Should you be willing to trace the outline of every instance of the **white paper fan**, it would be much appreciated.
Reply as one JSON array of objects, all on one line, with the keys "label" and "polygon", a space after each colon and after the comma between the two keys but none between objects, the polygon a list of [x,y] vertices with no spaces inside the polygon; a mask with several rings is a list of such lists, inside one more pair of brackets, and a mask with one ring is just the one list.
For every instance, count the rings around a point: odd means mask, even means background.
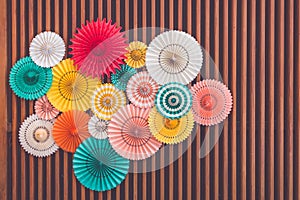
[{"label": "white paper fan", "polygon": [[153,79],[157,82],[162,85],[171,82],[179,82],[183,84],[187,84],[191,82],[197,75],[199,73],[203,63],[203,53],[201,48],[198,42],[190,35],[184,32],[180,31],[168,31],[159,35],[151,41],[146,53],[146,66],[149,73]]},{"label": "white paper fan", "polygon": [[30,56],[34,62],[38,65],[42,67],[50,67],[54,66],[60,62],[63,58],[65,53],[65,45],[63,39],[57,34],[53,32],[47,31],[45,31],[35,36],[35,37],[32,41],[29,48]]},{"label": "white paper fan", "polygon": [[94,138],[99,139],[103,139],[107,138],[107,130],[109,122],[110,121],[100,119],[96,116],[95,115],[89,120],[88,127],[89,132]]},{"label": "white paper fan", "polygon": [[22,123],[22,124],[19,131],[19,140],[21,145],[24,149],[25,151],[34,156],[39,157],[45,157],[50,155],[56,151],[59,147],[58,147],[53,139],[52,135],[53,121],[49,121],[41,119],[35,114],[34,114],[30,116]]}]

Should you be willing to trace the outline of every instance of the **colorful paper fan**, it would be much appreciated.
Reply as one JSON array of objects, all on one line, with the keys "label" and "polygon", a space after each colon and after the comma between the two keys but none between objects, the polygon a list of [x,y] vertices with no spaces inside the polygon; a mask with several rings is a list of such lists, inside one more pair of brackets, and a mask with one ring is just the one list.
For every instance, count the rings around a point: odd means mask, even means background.
[{"label": "colorful paper fan", "polygon": [[100,119],[94,115],[89,121],[88,126],[89,133],[95,138],[98,139],[103,139],[107,138],[107,132],[109,121],[104,120]]},{"label": "colorful paper fan", "polygon": [[192,95],[188,87],[180,83],[171,82],[164,85],[160,88],[156,96],[155,100],[155,104],[159,113],[165,117],[166,118],[174,119],[178,119],[188,113],[192,105]]},{"label": "colorful paper fan", "polygon": [[137,68],[143,67],[145,64],[145,58],[147,47],[148,46],[144,43],[139,41],[135,41],[131,42],[127,48],[126,48],[128,52],[124,55],[128,58],[125,59],[125,61],[130,67]]},{"label": "colorful paper fan", "polygon": [[135,74],[136,74],[136,70],[132,68],[127,65],[122,65],[121,69],[117,70],[116,69],[116,73],[111,75],[111,80],[112,82],[115,86],[117,88],[124,91],[126,89],[127,83],[131,77]]},{"label": "colorful paper fan", "polygon": [[184,32],[178,31],[168,31],[161,34],[154,38],[151,43],[150,43],[146,53],[146,66],[149,73],[153,79],[157,82],[162,85],[171,82],[179,82],[183,84],[187,84],[193,80],[197,75],[202,67],[203,59],[203,55],[202,50],[200,46],[196,40],[190,35]]},{"label": "colorful paper fan", "polygon": [[52,135],[53,122],[40,119],[36,114],[33,114],[28,117],[22,124],[19,131],[19,140],[21,145],[25,151],[34,156],[39,157],[44,157],[48,156],[52,154],[59,148],[54,141]]},{"label": "colorful paper fan", "polygon": [[128,172],[129,166],[129,160],[126,159],[117,154],[112,148],[107,139],[103,140],[98,140],[92,137],[90,137],[80,144],[76,151],[74,155],[73,161],[73,165],[74,173],[79,182],[87,188],[97,191],[103,191],[110,190],[114,188],[122,182],[125,178]]},{"label": "colorful paper fan", "polygon": [[47,97],[54,107],[63,112],[70,110],[80,110],[84,111],[88,110],[91,106],[90,99],[93,93],[97,86],[97,80],[85,76],[78,72],[71,59],[66,59],[61,62],[53,68],[53,82],[51,87],[47,94]]},{"label": "colorful paper fan", "polygon": [[82,25],[81,29],[77,29],[79,33],[75,33],[73,39],[71,39],[72,43],[73,44],[69,47],[73,50],[69,53],[73,55],[72,59],[73,59],[82,73],[96,77],[101,77],[105,74],[109,77],[111,72],[114,73],[116,69],[120,69],[120,64],[124,64],[122,60],[126,58],[125,56],[127,44],[125,43],[126,41],[125,34],[120,32],[121,27],[117,28],[116,24],[112,24],[111,21],[106,22],[106,19],[100,21],[99,19],[94,22],[87,22],[87,25]]},{"label": "colorful paper fan", "polygon": [[228,88],[222,83],[218,81],[214,80],[203,80],[203,81],[196,83],[191,89],[193,96],[193,103],[192,110],[194,115],[195,121],[200,124],[209,126],[217,124],[223,121],[229,114],[232,108],[232,96]]},{"label": "colorful paper fan", "polygon": [[63,58],[65,53],[65,45],[63,39],[57,34],[53,32],[47,31],[45,31],[35,36],[35,37],[32,41],[29,48],[30,56],[34,62],[38,65],[42,67],[50,67],[54,66],[60,62]]},{"label": "colorful paper fan", "polygon": [[88,123],[90,118],[89,115],[82,111],[75,111],[71,110],[63,113],[57,118],[54,124],[53,131],[53,137],[58,146],[65,151],[69,152],[74,153],[79,144],[87,138],[91,136],[90,135],[88,131]]},{"label": "colorful paper fan", "polygon": [[147,158],[151,156],[156,152],[157,152],[162,144],[154,138],[150,131],[148,124],[148,118],[150,109],[145,109],[136,107],[131,104],[123,107],[115,114],[113,116],[111,121],[108,126],[108,137],[111,144],[115,151],[122,156],[131,160],[139,160]]},{"label": "colorful paper fan", "polygon": [[172,119],[164,118],[157,110],[155,106],[153,109],[152,107],[149,117],[149,124],[150,130],[156,139],[161,142],[168,144],[174,144],[179,143],[183,141],[190,135],[192,130],[193,130],[194,122],[193,115],[191,111],[188,112],[188,114],[178,119]]},{"label": "colorful paper fan", "polygon": [[49,120],[54,119],[59,113],[59,111],[51,105],[51,104],[48,100],[47,96],[45,94],[44,96],[38,99],[35,103],[35,112],[38,116],[38,117],[42,119]]},{"label": "colorful paper fan", "polygon": [[159,86],[150,76],[147,71],[142,71],[131,77],[128,83],[126,91],[128,99],[136,106],[143,108],[153,107],[154,103],[155,96],[158,90]]},{"label": "colorful paper fan", "polygon": [[98,89],[94,91],[94,94],[91,99],[91,105],[92,103],[91,109],[94,114],[101,119],[108,120],[110,120],[112,115],[117,112],[120,108],[126,104],[126,98],[124,92],[115,88],[112,84],[104,84],[97,88]]},{"label": "colorful paper fan", "polygon": [[51,69],[45,68],[40,67],[34,63],[30,57],[26,57],[19,60],[12,68],[10,72],[9,79],[9,83],[12,89],[16,95],[27,100],[33,100],[38,98],[44,95],[48,91],[51,86],[52,82],[52,73]]}]

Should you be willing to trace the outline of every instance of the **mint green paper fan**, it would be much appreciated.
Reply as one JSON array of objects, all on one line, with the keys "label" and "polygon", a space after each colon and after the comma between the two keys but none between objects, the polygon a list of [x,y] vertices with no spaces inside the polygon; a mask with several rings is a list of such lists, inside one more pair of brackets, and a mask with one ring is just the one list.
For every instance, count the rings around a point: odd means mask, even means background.
[{"label": "mint green paper fan", "polygon": [[133,68],[125,64],[121,66],[121,69],[116,70],[116,72],[115,74],[111,74],[111,80],[115,87],[123,91],[126,90],[126,87],[129,80],[133,75],[137,73],[136,69]]},{"label": "mint green paper fan", "polygon": [[35,64],[30,57],[24,57],[18,61],[12,68],[10,72],[9,79],[9,83],[11,87],[14,92],[18,97],[23,98],[27,100],[33,100],[43,96],[48,91],[52,84],[52,70],[49,68],[43,68]]},{"label": "mint green paper fan", "polygon": [[125,178],[128,172],[129,166],[129,160],[122,157],[113,150],[108,140],[106,139],[100,140],[90,137],[80,144],[76,151],[74,155],[73,161],[73,165],[74,173],[79,182],[87,188],[96,191],[103,191],[110,190],[114,188],[122,182]]}]

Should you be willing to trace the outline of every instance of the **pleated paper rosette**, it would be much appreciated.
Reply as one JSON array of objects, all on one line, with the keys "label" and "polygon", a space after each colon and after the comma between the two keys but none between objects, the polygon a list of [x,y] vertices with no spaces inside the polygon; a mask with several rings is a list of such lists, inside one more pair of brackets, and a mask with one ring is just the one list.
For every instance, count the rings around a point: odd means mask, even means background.
[{"label": "pleated paper rosette", "polygon": [[40,33],[34,37],[30,45],[29,52],[32,59],[36,64],[42,67],[52,67],[59,63],[63,58],[65,54],[65,45],[63,39],[57,34],[54,32],[47,31]]},{"label": "pleated paper rosette", "polygon": [[56,144],[52,137],[53,121],[49,121],[41,119],[35,114],[32,114],[34,115],[30,115],[27,119],[25,119],[21,126],[19,130],[19,140],[21,145],[25,151],[34,156],[39,157],[45,157],[50,155],[54,153],[59,148]]},{"label": "pleated paper rosette", "polygon": [[96,21],[89,22],[76,30],[79,31],[73,35],[75,36],[71,39],[72,45],[69,47],[72,49],[70,53],[74,56],[72,58],[78,66],[78,68],[82,73],[86,75],[90,75],[93,77],[102,77],[106,74],[109,78],[110,73],[115,73],[115,69],[120,69],[120,64],[124,64],[123,59],[125,59],[126,47],[127,47],[125,34],[121,32],[120,33],[121,27],[116,27],[116,24],[112,24],[111,20],[107,22],[104,18],[101,22],[99,19]]},{"label": "pleated paper rosette", "polygon": [[88,128],[89,132],[94,138],[99,139],[103,139],[107,138],[107,132],[109,121],[101,119],[100,120],[96,115],[92,116],[90,120],[89,119]]},{"label": "pleated paper rosette", "polygon": [[122,157],[115,152],[107,139],[100,140],[90,137],[80,144],[76,151],[74,155],[73,161],[73,165],[74,173],[79,182],[87,188],[99,192],[113,189],[121,183],[125,178],[128,172],[129,166],[129,160]]},{"label": "pleated paper rosette", "polygon": [[51,86],[52,82],[52,73],[51,69],[43,68],[35,64],[30,57],[25,57],[19,60],[12,68],[10,72],[9,79],[9,83],[11,87],[14,92],[18,97],[23,98],[27,100],[33,100],[38,98],[44,95],[48,91]]},{"label": "pleated paper rosette", "polygon": [[97,90],[95,90],[93,95],[91,99],[91,105],[92,103],[91,109],[94,114],[99,118],[105,120],[110,120],[113,114],[117,112],[120,108],[126,104],[126,99],[125,95],[123,91],[119,90],[112,84],[106,84],[108,83],[100,85]]},{"label": "pleated paper rosette", "polygon": [[203,63],[203,53],[201,47],[195,39],[190,35],[181,31],[173,30],[162,33],[152,40],[148,47],[146,54],[146,67],[149,73],[153,79],[157,82],[162,85],[171,82],[179,82],[186,85],[192,81],[197,75],[199,73]]},{"label": "pleated paper rosette", "polygon": [[88,131],[88,123],[90,118],[89,115],[82,111],[72,110],[71,110],[61,114],[56,120],[54,124],[53,131],[53,137],[58,146],[65,151],[68,152],[74,153],[79,144],[87,138],[91,136],[90,135]]},{"label": "pleated paper rosette", "polygon": [[145,109],[136,107],[131,104],[123,107],[116,113],[113,116],[108,126],[108,137],[111,144],[115,151],[122,156],[128,159],[133,160],[138,160],[145,159],[153,155],[158,151],[162,144],[157,140],[153,136],[150,131],[148,123],[148,119],[150,110],[149,108]]},{"label": "pleated paper rosette", "polygon": [[45,95],[37,100],[36,100],[34,108],[35,110],[35,112],[39,118],[43,119],[48,120],[54,119],[59,113],[59,111],[57,109],[52,106],[48,99],[46,95]]},{"label": "pleated paper rosette", "polygon": [[136,75],[136,71],[135,69],[130,67],[127,65],[122,65],[121,69],[116,70],[116,73],[111,75],[111,81],[114,85],[118,89],[123,91],[126,90],[126,87],[129,80],[135,73]]},{"label": "pleated paper rosette", "polygon": [[174,119],[178,119],[187,114],[191,108],[192,104],[192,95],[188,87],[180,83],[173,82],[165,84],[161,87],[156,95],[155,101],[155,105],[159,113],[165,117],[165,118]]},{"label": "pleated paper rosette", "polygon": [[207,79],[196,83],[191,89],[193,96],[193,104],[192,109],[194,116],[196,122],[202,125],[211,126],[219,123],[223,121],[229,114],[232,108],[232,96],[228,88],[222,83],[216,80]]},{"label": "pleated paper rosette", "polygon": [[176,144],[181,142],[188,138],[192,131],[193,130],[194,122],[192,111],[189,111],[188,114],[178,119],[170,119],[163,117],[157,110],[154,106],[151,110],[149,117],[149,126],[152,133],[157,140],[163,143],[170,144]]},{"label": "pleated paper rosette", "polygon": [[127,52],[125,55],[126,57],[125,62],[131,67],[136,68],[140,68],[144,66],[145,64],[145,58],[146,54],[147,46],[145,43],[138,41],[134,41],[128,44],[130,45],[126,48]]},{"label": "pleated paper rosette", "polygon": [[48,99],[54,107],[63,112],[70,110],[80,110],[84,111],[88,110],[91,106],[90,99],[95,89],[96,89],[98,80],[87,77],[79,72],[71,59],[66,59],[59,63],[59,64],[52,68],[53,72],[53,81],[52,85],[47,94]]}]

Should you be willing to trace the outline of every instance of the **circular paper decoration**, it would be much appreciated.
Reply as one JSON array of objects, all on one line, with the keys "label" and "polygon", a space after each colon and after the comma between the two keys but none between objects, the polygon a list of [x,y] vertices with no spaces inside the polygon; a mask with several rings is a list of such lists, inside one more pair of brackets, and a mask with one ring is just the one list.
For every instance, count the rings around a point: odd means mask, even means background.
[{"label": "circular paper decoration", "polygon": [[155,100],[155,104],[160,114],[167,118],[173,119],[177,119],[182,117],[183,116],[188,113],[192,105],[192,95],[189,89],[184,85],[180,83],[177,83],[173,82],[164,85],[160,88],[156,96]]},{"label": "circular paper decoration", "polygon": [[65,53],[65,45],[63,39],[57,34],[53,32],[47,31],[45,31],[35,36],[35,37],[32,41],[29,48],[30,56],[34,62],[38,65],[42,67],[50,67],[54,66],[60,62],[63,58]]},{"label": "circular paper decoration", "polygon": [[217,124],[223,121],[229,114],[232,108],[232,96],[228,88],[222,83],[218,81],[214,80],[203,80],[203,81],[196,83],[191,89],[193,96],[193,103],[192,110],[194,115],[195,121],[202,125],[206,125],[208,126]]},{"label": "circular paper decoration", "polygon": [[52,73],[51,69],[45,68],[40,67],[34,63],[30,57],[26,57],[19,60],[11,69],[9,79],[9,83],[12,89],[16,95],[27,100],[33,100],[38,98],[44,95],[48,91],[51,86],[52,82]]},{"label": "circular paper decoration", "polygon": [[107,138],[107,130],[109,122],[109,121],[104,120],[100,119],[94,115],[89,121],[88,126],[89,133],[95,138],[98,139],[103,139]]},{"label": "circular paper decoration", "polygon": [[164,143],[169,144],[174,144],[179,143],[185,140],[190,134],[193,129],[194,123],[194,121],[192,111],[189,111],[188,114],[178,119],[171,119],[165,118],[159,113],[155,107],[153,109],[152,107],[149,117],[149,126],[152,133],[157,140]]},{"label": "circular paper decoration", "polygon": [[78,33],[75,33],[73,39],[71,39],[72,43],[73,44],[69,47],[73,50],[69,53],[73,55],[72,58],[78,66],[78,69],[82,72],[87,75],[91,75],[94,77],[100,77],[105,75],[110,76],[111,71],[114,74],[116,69],[120,69],[119,65],[123,63],[122,59],[125,59],[126,48],[127,44],[125,43],[126,39],[124,33],[120,33],[121,27],[116,28],[116,24],[112,24],[111,21],[106,22],[106,19],[101,21],[98,19],[97,21],[89,22],[88,21],[86,25],[82,25],[81,29],[77,29]]},{"label": "circular paper decoration", "polygon": [[142,71],[131,77],[128,83],[126,91],[128,99],[135,105],[142,108],[153,107],[154,103],[155,96],[158,90],[159,86],[150,76],[147,71]]},{"label": "circular paper decoration", "polygon": [[160,149],[161,143],[154,138],[150,131],[148,124],[148,118],[150,109],[144,109],[136,107],[131,104],[123,107],[117,113],[113,115],[112,119],[108,126],[108,137],[111,144],[115,151],[122,156],[131,160],[139,160],[147,158],[151,156]]},{"label": "circular paper decoration", "polygon": [[57,118],[54,124],[53,131],[53,137],[58,146],[65,151],[69,152],[74,153],[79,144],[84,140],[89,137],[90,137],[90,135],[88,131],[88,123],[90,118],[89,115],[82,111],[71,111],[73,110],[62,113],[58,118]]},{"label": "circular paper decoration", "polygon": [[144,43],[139,41],[135,41],[131,42],[127,48],[126,48],[128,52],[124,55],[128,58],[125,59],[125,61],[130,67],[137,68],[143,67],[145,64],[145,58],[147,47],[148,46]]},{"label": "circular paper decoration", "polygon": [[59,111],[51,105],[51,104],[48,100],[47,96],[45,94],[44,96],[38,99],[35,103],[35,112],[39,118],[43,119],[48,120],[54,119],[59,113]]},{"label": "circular paper decoration", "polygon": [[178,31],[168,31],[159,35],[153,39],[148,48],[146,54],[146,66],[149,73],[155,81],[162,85],[171,82],[179,82],[183,84],[187,84],[193,80],[197,75],[202,67],[203,59],[203,54],[200,46],[196,40],[190,35],[184,32]]},{"label": "circular paper decoration", "polygon": [[73,165],[74,173],[79,182],[87,188],[97,191],[103,191],[110,190],[114,188],[122,182],[125,178],[128,172],[129,166],[129,160],[126,159],[117,154],[112,148],[107,139],[103,140],[98,140],[92,137],[90,137],[80,144],[76,151],[74,155],[73,161]]},{"label": "circular paper decoration", "polygon": [[47,97],[54,107],[63,112],[70,110],[80,110],[84,111],[88,110],[91,106],[90,99],[93,93],[97,86],[97,80],[85,76],[77,71],[71,59],[66,59],[61,62],[53,68],[53,82],[51,87],[47,94]]},{"label": "circular paper decoration", "polygon": [[33,114],[28,117],[22,124],[19,131],[19,140],[21,145],[25,151],[34,156],[39,157],[45,157],[50,155],[54,153],[58,148],[53,139],[52,134],[53,122],[40,119],[36,114]]},{"label": "circular paper decoration", "polygon": [[111,75],[111,80],[115,87],[119,89],[124,91],[126,89],[127,83],[131,77],[135,74],[136,74],[136,70],[132,68],[127,65],[122,65],[121,69],[117,70],[116,69],[116,73]]},{"label": "circular paper decoration", "polygon": [[126,104],[126,98],[124,92],[117,89],[111,84],[102,84],[98,89],[94,91],[94,94],[91,99],[92,108],[91,106],[92,111],[95,115],[101,119],[108,120],[110,120],[112,115],[116,112],[123,106]]}]

